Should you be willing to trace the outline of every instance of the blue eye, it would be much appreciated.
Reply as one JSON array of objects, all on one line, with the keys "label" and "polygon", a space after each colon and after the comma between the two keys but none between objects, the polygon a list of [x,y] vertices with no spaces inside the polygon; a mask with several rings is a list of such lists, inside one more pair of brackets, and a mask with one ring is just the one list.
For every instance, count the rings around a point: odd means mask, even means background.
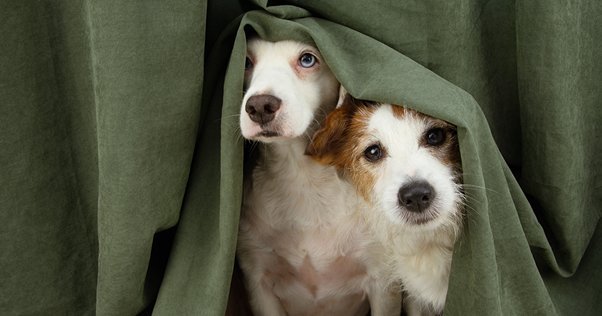
[{"label": "blue eye", "polygon": [[313,66],[316,62],[316,58],[314,55],[307,53],[306,53],[302,55],[299,60],[300,65],[305,68],[309,68]]},{"label": "blue eye", "polygon": [[247,70],[251,68],[253,64],[252,63],[248,57],[247,56],[245,63],[245,70]]}]

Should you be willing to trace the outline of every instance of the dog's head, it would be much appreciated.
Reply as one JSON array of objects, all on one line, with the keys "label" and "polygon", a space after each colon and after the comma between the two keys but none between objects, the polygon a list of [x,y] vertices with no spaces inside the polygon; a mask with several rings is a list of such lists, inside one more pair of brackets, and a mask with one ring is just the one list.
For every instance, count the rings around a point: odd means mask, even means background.
[{"label": "dog's head", "polygon": [[316,125],[335,107],[337,100],[339,83],[330,70],[315,47],[300,42],[287,40],[276,42],[269,42],[255,36],[247,42],[247,56],[245,68],[245,93],[241,108],[240,124],[243,137],[248,139],[269,142],[293,138],[303,135],[312,125]]},{"label": "dog's head", "polygon": [[328,116],[323,125],[315,134],[305,153],[322,164],[333,165],[347,174],[357,191],[373,209],[392,223],[406,227],[436,228],[450,224],[455,228],[459,227],[463,205],[462,184],[462,171],[459,148],[455,126],[444,121],[401,106],[356,100],[347,94],[341,105]]}]

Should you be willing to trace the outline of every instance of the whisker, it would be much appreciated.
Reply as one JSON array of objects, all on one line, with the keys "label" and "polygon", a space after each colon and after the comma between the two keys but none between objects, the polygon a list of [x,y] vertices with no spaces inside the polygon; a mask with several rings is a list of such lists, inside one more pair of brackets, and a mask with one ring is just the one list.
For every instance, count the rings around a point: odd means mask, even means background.
[{"label": "whisker", "polygon": [[[324,110],[325,109],[320,108],[317,110],[323,112],[321,113],[316,113],[315,117],[318,117],[325,118],[329,113]],[[318,123],[319,125],[319,122]]]},{"label": "whisker", "polygon": [[315,118],[312,120],[315,121],[317,128],[316,126],[316,130],[320,128],[321,128],[321,122],[319,121]]},{"label": "whisker", "polygon": [[239,118],[241,116],[239,112],[238,114],[229,115],[227,116],[223,116],[218,119],[212,122],[224,121],[223,120],[234,118]]},{"label": "whisker", "polygon": [[248,141],[248,142],[250,145],[248,151],[249,149],[249,154],[252,154],[256,149],[258,145],[258,142],[256,141]]},{"label": "whisker", "polygon": [[477,224],[476,219],[475,221],[474,217],[477,216],[482,220],[485,220],[485,217],[474,209],[474,208],[467,204],[467,205],[464,206],[466,214],[465,216],[466,220],[471,220],[473,224]]},{"label": "whisker", "polygon": [[[317,129],[314,129],[310,127],[308,127],[308,129],[303,133],[308,135],[308,140],[312,140],[310,139],[314,137],[312,136],[316,133]],[[309,133],[310,132],[312,133]]]},{"label": "whisker", "polygon": [[484,186],[468,184],[462,184],[462,185],[464,188],[473,189],[475,190],[480,189],[488,191],[495,193],[500,193],[498,191]]},{"label": "whisker", "polygon": [[240,126],[238,126],[235,130],[235,134],[232,136],[235,136],[235,141],[237,142],[244,141],[244,138],[241,131]]},{"label": "whisker", "polygon": [[473,197],[466,197],[465,202],[466,205],[471,204],[481,206],[484,204],[483,202]]},{"label": "whisker", "polygon": [[310,142],[312,138],[308,131],[306,131],[300,136],[302,137],[309,142]]}]

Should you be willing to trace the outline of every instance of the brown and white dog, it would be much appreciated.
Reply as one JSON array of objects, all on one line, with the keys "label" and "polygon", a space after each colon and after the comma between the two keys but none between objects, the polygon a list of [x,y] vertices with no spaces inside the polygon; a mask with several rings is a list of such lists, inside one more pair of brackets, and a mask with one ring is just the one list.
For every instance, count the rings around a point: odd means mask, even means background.
[{"label": "brown and white dog", "polygon": [[405,107],[357,100],[347,94],[341,106],[329,114],[321,129],[315,133],[306,153],[322,164],[334,166],[346,175],[364,201],[366,218],[373,232],[385,246],[386,252],[381,258],[388,266],[386,277],[392,282],[401,282],[404,293],[404,308],[410,316],[419,315],[437,315],[443,312],[447,291],[453,247],[461,229],[464,200],[462,189],[462,168],[455,126]]},{"label": "brown and white dog", "polygon": [[295,41],[268,42],[257,37],[248,41],[245,81],[245,93],[241,108],[240,124],[242,136],[258,143],[259,157],[251,175],[245,181],[237,247],[237,258],[243,273],[251,307],[255,316],[300,315],[366,315],[371,304],[372,315],[400,315],[401,293],[391,292],[393,286],[379,283],[377,276],[381,270],[373,253],[379,249],[375,238],[366,225],[360,213],[354,189],[348,182],[339,178],[335,168],[316,163],[304,153],[313,132],[325,117],[337,104],[339,84],[315,47]]}]

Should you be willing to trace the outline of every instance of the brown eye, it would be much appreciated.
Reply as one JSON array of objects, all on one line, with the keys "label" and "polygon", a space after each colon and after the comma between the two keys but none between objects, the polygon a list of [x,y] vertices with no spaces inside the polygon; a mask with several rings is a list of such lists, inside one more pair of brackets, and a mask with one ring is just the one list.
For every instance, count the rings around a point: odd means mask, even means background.
[{"label": "brown eye", "polygon": [[368,161],[373,162],[374,162],[382,158],[383,154],[383,150],[381,148],[377,143],[366,148],[364,152],[364,156]]},{"label": "brown eye", "polygon": [[427,144],[432,145],[434,146],[439,145],[445,141],[445,134],[442,128],[434,128],[426,132],[426,138]]}]

